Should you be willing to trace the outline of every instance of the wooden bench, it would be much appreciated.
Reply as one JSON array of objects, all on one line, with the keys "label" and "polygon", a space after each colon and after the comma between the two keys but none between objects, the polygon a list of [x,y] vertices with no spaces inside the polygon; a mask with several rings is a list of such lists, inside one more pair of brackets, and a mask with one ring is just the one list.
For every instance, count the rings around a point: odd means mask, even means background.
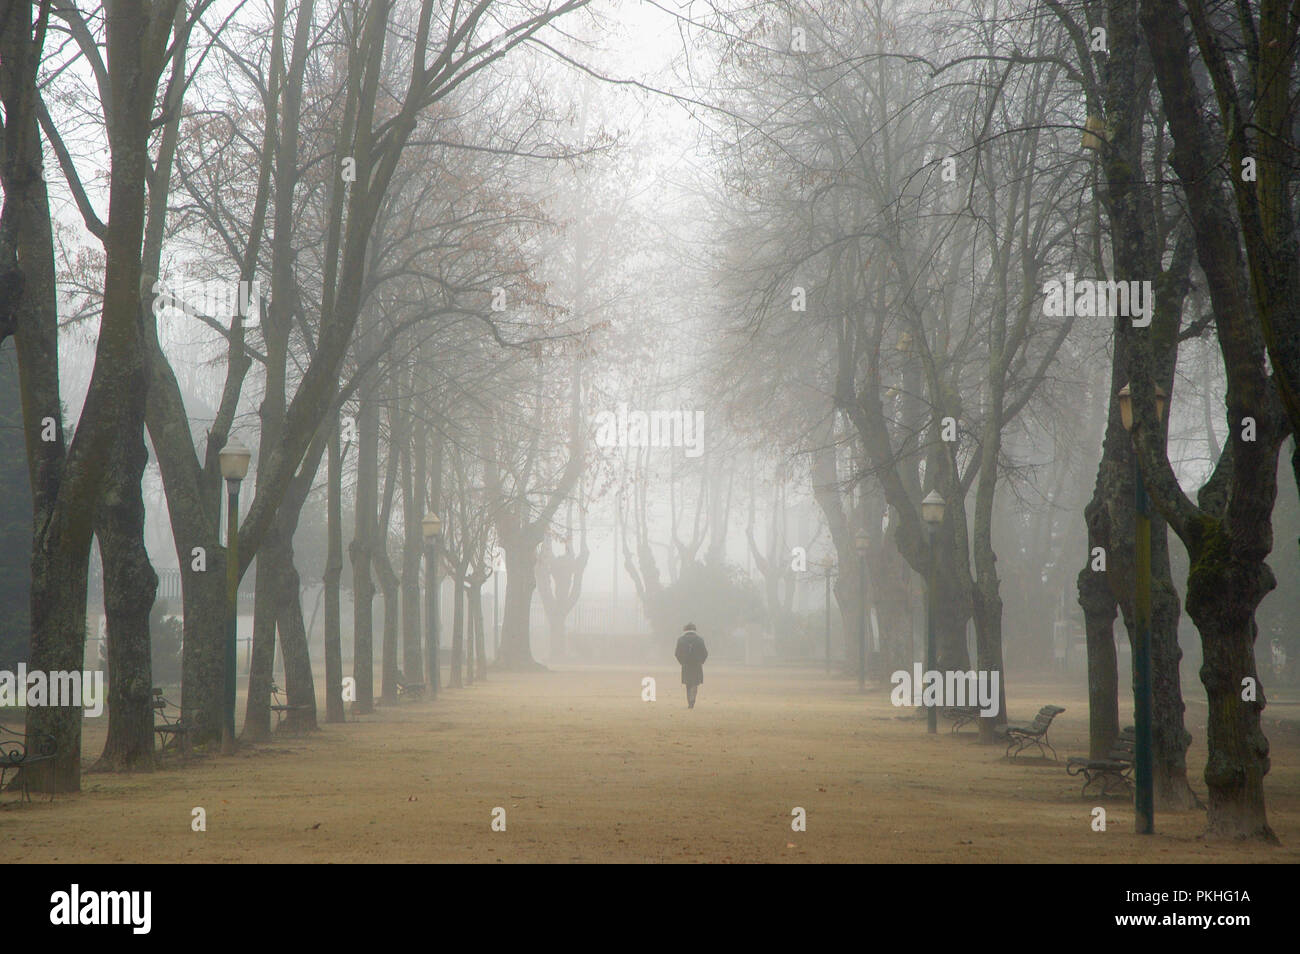
[{"label": "wooden bench", "polygon": [[1044,756],[1050,751],[1054,760],[1057,756],[1047,737],[1048,730],[1055,717],[1066,710],[1063,707],[1048,705],[1041,708],[1031,724],[1016,726],[1009,725],[1001,727],[995,734],[1007,740],[1006,757],[1014,758],[1027,748],[1035,745]]},{"label": "wooden bench", "polygon": [[[158,754],[160,758],[172,751],[178,754],[184,759],[192,752],[191,737],[193,726],[183,718],[183,710],[168,701],[164,696],[162,688],[154,687],[152,705],[156,717],[162,719],[161,723],[155,723],[154,730],[159,740],[159,749]],[[175,718],[170,717],[167,710],[170,705],[179,712]]]},{"label": "wooden bench", "polygon": [[1132,791],[1132,772],[1135,755],[1136,736],[1134,727],[1130,726],[1122,731],[1103,760],[1083,757],[1072,757],[1067,762],[1067,773],[1072,776],[1082,776],[1085,780],[1080,794],[1086,796],[1088,788],[1095,782],[1101,782],[1101,795],[1109,794],[1110,785],[1117,782],[1127,793]]},{"label": "wooden bench", "polygon": [[272,684],[271,691],[273,698],[273,704],[269,707],[277,716],[276,732],[280,731],[283,726],[285,720],[290,713],[311,710],[311,706],[306,704],[292,705],[281,702],[280,697],[284,692],[278,685]]},{"label": "wooden bench", "polygon": [[943,710],[945,717],[953,721],[951,733],[957,733],[959,729],[968,724],[977,724],[982,710],[977,706],[955,706]]},{"label": "wooden bench", "polygon": [[398,679],[397,684],[398,694],[399,698],[404,697],[419,698],[423,697],[425,687],[425,683],[408,683]]},{"label": "wooden bench", "polygon": [[28,783],[28,774],[23,769],[36,763],[53,760],[57,753],[57,743],[53,736],[42,734],[38,739],[38,745],[33,745],[29,742],[26,732],[22,734],[0,725],[0,791],[4,790],[4,778],[11,771],[19,771],[21,780],[24,800],[31,802]]}]

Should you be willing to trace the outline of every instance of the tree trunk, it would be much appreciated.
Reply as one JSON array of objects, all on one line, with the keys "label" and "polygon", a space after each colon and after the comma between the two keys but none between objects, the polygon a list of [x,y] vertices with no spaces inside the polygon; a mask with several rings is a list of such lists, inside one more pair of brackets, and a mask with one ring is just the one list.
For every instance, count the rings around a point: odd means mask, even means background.
[{"label": "tree trunk", "polygon": [[342,696],[343,674],[341,650],[341,577],[343,566],[342,544],[341,487],[342,453],[339,444],[338,417],[336,413],[328,446],[327,473],[327,558],[323,577],[324,589],[324,643],[326,695],[326,723],[340,723],[347,720]]},{"label": "tree trunk", "polygon": [[[424,662],[426,669],[426,681],[431,698],[436,699],[440,689],[441,672],[439,644],[441,638],[439,597],[442,541],[435,537],[431,547],[432,563],[426,557],[426,621]],[[441,431],[434,427],[432,434],[429,473],[428,503],[429,509],[436,513],[441,505],[442,473],[444,439]]]},{"label": "tree trunk", "polygon": [[470,602],[472,591],[466,588],[463,595],[466,602],[466,628],[465,651],[466,655],[465,676],[465,682],[467,686],[472,685],[475,680],[475,654],[477,633],[476,628],[476,617]]},{"label": "tree trunk", "polygon": [[[11,314],[22,394],[23,424],[33,508],[30,605],[30,669],[35,670],[82,670],[84,663],[88,563],[92,537],[91,510],[97,489],[98,470],[83,468],[72,474],[72,449],[67,447],[60,405],[57,298],[50,212],[42,168],[41,136],[35,110],[35,78],[43,50],[33,32],[35,5],[11,5],[0,20],[0,89],[5,109],[4,135],[0,139],[0,173],[4,194],[4,214],[0,221],[7,259],[0,266],[20,270],[23,288]],[[80,790],[82,710],[44,706],[29,710],[25,727],[29,737],[53,736],[57,757],[29,767],[12,784],[25,783],[38,792],[64,792]],[[57,441],[43,440],[41,432],[47,416],[57,423]],[[92,429],[78,427],[78,437],[86,444]]]},{"label": "tree trunk", "polygon": [[841,627],[844,643],[844,655],[845,675],[855,676],[859,669],[859,634],[860,616],[859,602],[866,596],[860,592],[859,585],[860,574],[857,568],[857,556],[855,551],[852,556],[838,561],[841,572],[837,577],[833,588],[841,620]]},{"label": "tree trunk", "polygon": [[253,648],[243,738],[252,741],[268,739],[271,729],[271,694],[276,636],[278,630],[285,675],[285,705],[308,707],[286,715],[285,726],[297,730],[314,730],[317,726],[314,684],[301,605],[300,578],[296,568],[292,542],[300,512],[300,501],[291,492],[276,515],[276,520],[259,553],[255,607]]},{"label": "tree trunk", "polygon": [[143,440],[149,375],[145,363],[145,324],[153,322],[152,310],[141,307],[141,260],[145,221],[145,190],[151,166],[148,153],[150,112],[157,76],[147,80],[150,69],[140,37],[158,26],[146,10],[119,11],[111,7],[107,43],[108,62],[113,66],[109,102],[103,103],[111,152],[109,215],[104,243],[105,275],[101,338],[109,336],[109,328],[117,328],[115,354],[97,353],[96,371],[101,360],[112,358],[114,373],[101,391],[91,386],[86,404],[105,406],[114,418],[109,455],[96,506],[95,527],[105,544],[105,608],[109,633],[109,735],[100,764],[107,768],[152,769],[153,739],[152,682],[148,617],[158,584],[144,545],[144,508],[140,485],[149,457]]},{"label": "tree trunk", "polygon": [[[1132,440],[1120,422],[1116,397],[1125,380],[1132,380],[1134,361],[1147,356],[1165,393],[1173,393],[1179,328],[1191,262],[1190,247],[1178,229],[1165,233],[1149,227],[1158,210],[1149,177],[1143,174],[1145,138],[1144,118],[1151,93],[1148,66],[1139,30],[1137,4],[1110,4],[1106,22],[1112,39],[1105,72],[1104,101],[1110,144],[1101,157],[1105,184],[1100,195],[1110,220],[1114,274],[1140,274],[1156,278],[1153,326],[1136,332],[1126,319],[1116,319],[1106,432],[1099,482],[1109,514],[1112,547],[1106,551],[1108,581],[1133,640],[1136,557],[1131,542],[1136,540],[1135,495]],[[1157,809],[1180,810],[1197,804],[1186,778],[1186,750],[1192,739],[1183,726],[1183,706],[1178,665],[1178,598],[1171,579],[1166,522],[1154,514],[1151,523],[1151,665],[1153,756],[1153,785]]]},{"label": "tree trunk", "polygon": [[[1253,645],[1256,634],[1254,613],[1261,599],[1277,584],[1265,561],[1272,544],[1271,512],[1276,496],[1277,455],[1282,437],[1277,381],[1268,379],[1260,319],[1272,317],[1250,298],[1251,285],[1240,249],[1241,226],[1225,195],[1217,158],[1223,151],[1220,129],[1211,127],[1195,71],[1205,67],[1207,57],[1194,66],[1182,8],[1168,0],[1146,0],[1140,8],[1140,19],[1173,141],[1169,161],[1181,184],[1196,242],[1196,252],[1212,302],[1218,342],[1227,377],[1225,403],[1229,439],[1212,476],[1199,493],[1199,506],[1192,506],[1164,466],[1155,466],[1152,434],[1134,425],[1145,468],[1154,469],[1152,499],[1173,523],[1189,554],[1186,606],[1200,633],[1203,651],[1202,678],[1209,700],[1207,780],[1210,834],[1277,842],[1265,815],[1263,779],[1269,768],[1268,745],[1258,723],[1264,700],[1255,675]],[[1133,379],[1142,384],[1160,381],[1161,365],[1148,359],[1134,362]],[[1230,154],[1239,159],[1240,119],[1223,116]],[[1239,428],[1246,416],[1258,422],[1258,433],[1247,440]],[[1247,679],[1255,680],[1256,699],[1244,699]],[[1221,62],[1209,63],[1215,71],[1229,69]],[[1267,184],[1249,187],[1255,197]],[[1277,293],[1277,288],[1260,289],[1267,297]],[[1252,211],[1239,202],[1238,216]],[[1289,93],[1276,88],[1284,104]],[[1265,131],[1272,116],[1262,116]],[[1270,139],[1269,150],[1282,147]]]},{"label": "tree trunk", "polygon": [[[226,441],[242,383],[252,363],[243,348],[242,333],[237,332],[227,344],[227,375],[216,417],[208,424],[205,455],[210,466],[199,460],[181,389],[159,342],[155,322],[147,315],[144,323],[149,383],[145,422],[163,483],[177,559],[181,573],[183,634],[180,708],[190,730],[189,743],[202,746],[221,738],[228,613],[225,552],[219,537],[223,496],[215,453]],[[147,184],[149,209],[142,251],[142,289],[160,277],[168,204],[182,117],[190,27],[183,4],[177,8],[171,50],[172,68],[161,113],[167,117],[158,136],[157,158]],[[269,171],[259,176],[259,188],[240,277],[251,280],[269,185]],[[203,570],[194,569],[195,549],[202,549]]]},{"label": "tree trunk", "polygon": [[400,616],[400,582],[388,559],[382,536],[378,541],[375,562],[382,588],[384,612],[381,679],[381,702],[386,705],[395,705],[397,701],[398,647]]},{"label": "tree trunk", "polygon": [[416,421],[412,448],[404,456],[402,479],[404,535],[402,584],[402,666],[407,682],[418,682],[423,668],[421,641],[420,571],[423,545],[421,528],[426,446],[423,426]]},{"label": "tree trunk", "polygon": [[368,393],[363,393],[357,420],[359,447],[356,499],[356,529],[350,549],[353,572],[354,619],[354,675],[357,695],[356,710],[364,715],[373,712],[373,602],[375,587],[371,572],[377,517],[379,432],[376,406]]},{"label": "tree trunk", "polygon": [[[32,559],[32,586],[31,615],[33,624],[30,669],[46,671],[77,671],[84,667],[88,562],[89,549],[82,554],[79,547],[65,549],[43,536],[39,519],[37,537]],[[32,708],[27,715],[26,730],[28,737],[37,740],[46,735],[52,736],[57,747],[55,759],[38,763],[24,770],[22,782],[38,792],[74,792],[80,790],[82,709],[78,708],[44,706]]]},{"label": "tree trunk", "polygon": [[[1093,555],[1099,546],[1104,554],[1111,552],[1109,516],[1103,495],[1102,478],[1099,474],[1094,496],[1085,509],[1084,515],[1088,530],[1088,552],[1078,578],[1078,601],[1084,612],[1089,703],[1089,756],[1093,759],[1105,759],[1119,735],[1118,693],[1118,666],[1114,630],[1118,605],[1104,572],[1092,569]],[[1102,470],[1108,467],[1103,457]]]},{"label": "tree trunk", "polygon": [[477,581],[470,591],[470,605],[471,617],[474,623],[476,668],[476,680],[481,681],[486,680],[487,672],[487,663],[484,618],[482,606],[482,581]]},{"label": "tree trunk", "polygon": [[544,668],[536,662],[531,653],[529,617],[533,594],[536,582],[534,570],[537,547],[541,541],[530,536],[518,536],[502,540],[507,566],[504,614],[502,623],[501,654],[498,664],[501,669],[534,670]]},{"label": "tree trunk", "polygon": [[980,672],[999,673],[999,696],[996,716],[977,720],[981,744],[995,743],[994,727],[1006,723],[1006,682],[1002,654],[1002,601],[998,592],[997,574],[991,571],[992,562],[995,558],[990,545],[985,556],[980,556],[981,546],[976,546],[976,562],[987,561],[990,567],[981,571],[973,591],[977,649],[977,667]]},{"label": "tree trunk", "polygon": [[[1269,745],[1259,723],[1265,700],[1255,667],[1254,644],[1257,632],[1253,614],[1260,599],[1276,585],[1271,572],[1262,561],[1253,564],[1228,558],[1228,544],[1221,529],[1207,521],[1201,528],[1201,544],[1193,554],[1188,583],[1187,608],[1201,635],[1204,661],[1199,674],[1208,694],[1207,742],[1210,751],[1204,775],[1209,790],[1208,829],[1212,835],[1277,842],[1266,816],[1263,781],[1270,767]],[[1243,699],[1248,684],[1255,686],[1254,700]]]},{"label": "tree trunk", "polygon": [[[1128,433],[1123,430],[1113,395],[1118,392],[1132,348],[1127,338],[1117,336],[1110,383],[1112,398],[1093,497],[1085,510],[1089,551],[1079,577],[1079,602],[1084,612],[1087,641],[1090,709],[1090,757],[1105,758],[1119,734],[1117,661],[1113,627],[1118,609],[1132,635],[1135,568],[1135,514],[1132,449]],[[1192,738],[1185,728],[1179,664],[1182,654],[1178,644],[1179,598],[1172,581],[1166,522],[1156,513],[1151,520],[1153,785],[1157,810],[1180,811],[1199,805],[1186,775],[1186,752]],[[1092,570],[1098,547],[1104,555],[1105,571]],[[1172,387],[1172,372],[1162,386]]]},{"label": "tree trunk", "polygon": [[[190,740],[195,744],[213,743],[220,739],[223,708],[222,688],[224,684],[225,644],[227,636],[226,552],[224,546],[206,548],[206,568],[204,572],[194,572],[188,554],[182,555],[181,574],[183,609],[182,683],[180,704],[194,729]],[[177,539],[204,539],[204,537],[181,537]]]},{"label": "tree trunk", "polygon": [[154,764],[154,725],[149,618],[157,590],[157,576],[151,565],[143,541],[144,517],[141,480],[147,456],[143,440],[144,394],[140,393],[137,409],[142,435],[135,441],[120,440],[114,454],[116,460],[105,485],[96,523],[104,570],[104,603],[108,636],[108,736],[96,769],[110,771],[152,771]]},{"label": "tree trunk", "polygon": [[967,671],[971,669],[966,627],[972,615],[966,607],[967,595],[953,573],[944,571],[952,550],[945,548],[945,536],[941,531],[936,537],[936,545],[939,550],[940,563],[935,573],[934,625],[936,649],[936,668],[941,671]]},{"label": "tree trunk", "polygon": [[464,611],[463,586],[465,569],[463,565],[456,568],[456,572],[451,575],[453,608],[451,667],[449,677],[449,688],[464,688],[462,675],[464,660]]},{"label": "tree trunk", "polygon": [[995,320],[990,358],[988,418],[981,443],[972,539],[975,574],[972,590],[972,608],[976,631],[977,667],[980,671],[1000,674],[997,716],[978,719],[980,743],[987,745],[995,744],[994,727],[1006,723],[1006,685],[1002,648],[1002,618],[1003,606],[992,538],[992,523],[1002,437],[1005,388],[1005,379],[1002,369],[1006,332],[1004,311],[1001,320]]},{"label": "tree trunk", "polygon": [[1168,524],[1155,512],[1151,518],[1151,563],[1152,585],[1151,614],[1151,669],[1154,803],[1156,810],[1181,811],[1203,807],[1188,783],[1186,755],[1192,739],[1184,724],[1185,707],[1181,690],[1180,662],[1183,654],[1178,642],[1180,609],[1179,596],[1173,585],[1168,543]]},{"label": "tree trunk", "polygon": [[1267,821],[1262,780],[1270,767],[1268,740],[1259,727],[1264,698],[1260,689],[1258,702],[1242,702],[1242,678],[1256,678],[1253,646],[1256,633],[1253,619],[1237,621],[1235,630],[1202,630],[1205,659],[1200,674],[1207,691],[1209,706],[1207,729],[1211,755],[1204,772],[1209,791],[1208,827],[1211,833],[1240,839],[1256,838],[1275,843],[1277,839]]},{"label": "tree trunk", "polygon": [[[116,396],[122,418],[99,499],[95,523],[104,571],[104,603],[108,640],[107,658],[110,677],[108,695],[108,736],[96,769],[110,771],[152,771],[154,764],[154,724],[149,616],[156,596],[157,579],[144,544],[145,513],[141,484],[148,457],[144,436],[148,380],[141,348],[136,352],[129,369],[121,369],[124,376]],[[142,312],[137,283],[137,293],[129,304],[138,312]]]},{"label": "tree trunk", "polygon": [[266,536],[259,552],[255,577],[254,625],[246,704],[246,711],[241,738],[250,741],[263,741],[271,736],[271,698],[275,653],[275,643],[283,596],[281,576],[283,566],[288,557],[283,538],[282,526],[278,519]]},{"label": "tree trunk", "polygon": [[281,612],[279,620],[279,629],[285,669],[285,687],[287,704],[293,707],[287,714],[284,724],[286,730],[298,732],[313,731],[318,728],[314,680],[310,659],[307,634],[302,614],[300,577],[293,560],[293,552],[289,549],[289,560],[281,575]]}]

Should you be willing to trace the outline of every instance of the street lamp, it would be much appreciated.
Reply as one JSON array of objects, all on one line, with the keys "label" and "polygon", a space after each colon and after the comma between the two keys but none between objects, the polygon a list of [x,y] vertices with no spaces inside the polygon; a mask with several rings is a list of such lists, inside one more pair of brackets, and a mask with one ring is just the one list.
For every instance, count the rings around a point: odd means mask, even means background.
[{"label": "street lamp", "polygon": [[[1133,683],[1136,732],[1134,769],[1135,779],[1135,831],[1139,834],[1154,833],[1151,656],[1151,564],[1150,501],[1145,489],[1138,452],[1134,445],[1135,517],[1135,568],[1136,572],[1134,610]],[[1131,434],[1135,433],[1131,391],[1127,383],[1118,393],[1122,425]],[[1155,389],[1156,418],[1163,423],[1167,398],[1166,393],[1158,384]]]},{"label": "street lamp", "polygon": [[427,550],[426,614],[428,619],[426,657],[429,674],[427,678],[431,698],[436,699],[438,694],[440,679],[440,666],[438,658],[439,633],[438,628],[438,591],[437,570],[438,544],[442,529],[442,521],[435,512],[429,511],[421,521],[422,530]]},{"label": "street lamp", "polygon": [[226,481],[228,517],[227,522],[227,634],[224,673],[224,715],[222,729],[222,754],[233,754],[235,746],[236,660],[237,624],[237,594],[239,575],[238,532],[238,500],[240,485],[249,470],[251,452],[235,438],[230,438],[218,455],[221,474]]},{"label": "street lamp", "polygon": [[858,600],[859,618],[858,622],[859,664],[859,691],[865,691],[866,681],[866,556],[869,545],[869,537],[865,530],[858,530],[855,539],[855,547],[858,555],[859,573],[859,596]]},{"label": "street lamp", "polygon": [[1081,149],[1102,152],[1103,144],[1107,139],[1104,119],[1096,115],[1089,115],[1086,120],[1081,142]]},{"label": "street lamp", "polygon": [[[921,502],[922,519],[927,525],[929,556],[929,578],[927,584],[927,602],[926,673],[934,671],[937,666],[934,623],[937,556],[936,539],[937,530],[943,521],[947,502],[933,489]],[[937,709],[932,705],[927,708],[927,732],[933,734],[937,732]]]},{"label": "street lamp", "polygon": [[[1126,384],[1118,393],[1118,400],[1120,408],[1122,424],[1125,430],[1131,432],[1133,428],[1132,402],[1130,386]],[[1156,384],[1155,393],[1157,420],[1163,422],[1167,400],[1167,394],[1162,387]]]}]

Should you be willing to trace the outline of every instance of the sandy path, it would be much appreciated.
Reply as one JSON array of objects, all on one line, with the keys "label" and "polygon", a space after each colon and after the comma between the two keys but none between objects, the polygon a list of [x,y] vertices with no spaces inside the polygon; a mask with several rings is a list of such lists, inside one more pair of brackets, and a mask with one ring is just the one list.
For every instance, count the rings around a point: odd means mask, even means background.
[{"label": "sandy path", "polygon": [[[1050,732],[1062,764],[1006,763],[971,734],[926,736],[923,723],[903,717],[881,690],[863,700],[848,683],[800,670],[726,670],[712,666],[695,711],[687,711],[675,671],[631,668],[498,675],[469,689],[445,692],[437,703],[405,703],[359,721],[246,749],[233,759],[211,757],[141,776],[86,775],[82,794],[17,805],[15,792],[0,795],[0,853],[10,861],[291,862],[406,861],[1023,861],[1086,862],[1300,861],[1300,738],[1272,731],[1273,769],[1267,780],[1270,817],[1283,848],[1245,847],[1201,842],[1204,814],[1158,815],[1155,838],[1133,836],[1131,806],[1122,799],[1080,799],[1078,783],[1063,772],[1064,757],[1086,751],[1086,701],[1080,691],[1019,683],[1010,715],[1026,719],[1049,700],[1068,707]],[[1188,709],[1194,786],[1202,793],[1204,705],[1192,700]],[[658,678],[658,702],[641,702],[641,676]],[[1107,832],[1091,830],[1093,806],[1107,807]],[[797,806],[807,811],[807,831],[791,831],[791,810]],[[208,831],[191,831],[191,810],[206,808]],[[506,832],[489,829],[495,807],[506,809]],[[87,752],[97,752],[103,729],[88,733]]]}]

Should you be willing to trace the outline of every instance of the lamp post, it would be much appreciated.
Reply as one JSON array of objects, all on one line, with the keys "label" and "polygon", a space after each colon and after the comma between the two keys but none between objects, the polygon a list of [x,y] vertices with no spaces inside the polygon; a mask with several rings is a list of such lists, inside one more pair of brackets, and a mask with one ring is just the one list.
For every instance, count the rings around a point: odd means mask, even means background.
[{"label": "lamp post", "polygon": [[869,538],[865,530],[859,530],[855,537],[855,548],[858,556],[859,572],[858,616],[859,672],[859,692],[865,691],[866,682],[866,556],[869,544]]},{"label": "lamp post", "polygon": [[439,633],[437,564],[438,548],[442,527],[442,521],[435,512],[429,511],[422,520],[421,524],[427,550],[426,613],[428,620],[426,656],[429,674],[428,678],[430,698],[436,699],[439,691],[440,675],[440,666],[438,656]]},{"label": "lamp post", "polygon": [[235,746],[236,662],[237,648],[237,595],[239,575],[238,534],[238,501],[240,485],[248,471],[252,452],[235,438],[230,438],[218,455],[221,473],[226,482],[227,492],[227,633],[224,672],[224,714],[222,728],[222,754],[233,754]]},{"label": "lamp post", "polygon": [[[1134,767],[1135,783],[1135,833],[1151,835],[1154,831],[1153,796],[1153,762],[1150,611],[1151,605],[1151,567],[1150,502],[1145,489],[1136,443],[1133,450],[1135,490],[1135,573],[1133,669],[1133,684],[1136,734]],[[1122,425],[1131,435],[1135,434],[1136,423],[1133,416],[1130,386],[1126,384],[1118,393]],[[1167,393],[1157,385],[1155,391],[1157,421],[1163,422]]]},{"label": "lamp post", "polygon": [[[926,639],[926,672],[934,671],[937,666],[934,623],[937,557],[936,537],[938,527],[942,524],[947,502],[933,489],[923,500],[921,505],[922,517],[927,526],[929,557],[929,571],[927,584]],[[933,734],[937,732],[937,708],[930,705],[927,709],[927,732]]]}]

